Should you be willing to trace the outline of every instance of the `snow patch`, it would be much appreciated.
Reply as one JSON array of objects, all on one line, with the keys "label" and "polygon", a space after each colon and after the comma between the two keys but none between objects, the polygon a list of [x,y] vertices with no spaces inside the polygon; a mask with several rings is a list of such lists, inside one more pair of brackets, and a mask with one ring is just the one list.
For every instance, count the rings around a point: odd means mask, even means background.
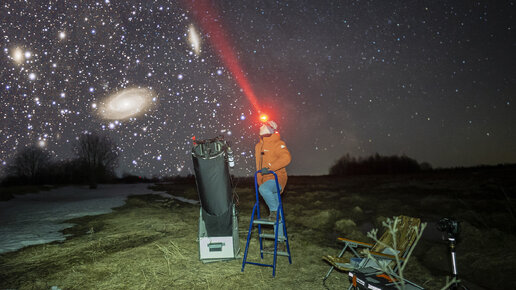
[{"label": "snow patch", "polygon": [[118,184],[116,185],[100,185],[96,190],[91,190],[87,186],[81,187],[77,186],[65,187],[33,194],[17,195],[11,200],[4,202],[0,202],[0,253],[15,251],[26,246],[41,244],[57,241],[63,241],[66,237],[59,231],[74,226],[69,223],[64,223],[65,220],[84,216],[105,214],[111,212],[113,208],[122,206],[129,195],[157,194],[166,198],[175,198],[164,192],[157,192],[147,188],[152,184]]}]

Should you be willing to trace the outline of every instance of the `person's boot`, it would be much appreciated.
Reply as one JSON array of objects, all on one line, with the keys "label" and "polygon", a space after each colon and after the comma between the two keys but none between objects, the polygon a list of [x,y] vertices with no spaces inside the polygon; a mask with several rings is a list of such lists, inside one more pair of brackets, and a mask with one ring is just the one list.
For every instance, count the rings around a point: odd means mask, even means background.
[{"label": "person's boot", "polygon": [[277,211],[271,211],[269,216],[268,219],[270,221],[276,221],[276,217]]}]

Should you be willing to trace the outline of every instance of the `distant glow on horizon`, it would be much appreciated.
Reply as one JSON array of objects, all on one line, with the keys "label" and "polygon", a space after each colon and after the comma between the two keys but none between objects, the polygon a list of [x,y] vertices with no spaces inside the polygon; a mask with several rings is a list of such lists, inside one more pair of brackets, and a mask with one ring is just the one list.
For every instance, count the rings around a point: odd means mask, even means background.
[{"label": "distant glow on horizon", "polygon": [[153,94],[151,90],[143,88],[129,88],[121,91],[107,98],[100,110],[100,113],[103,118],[113,120],[121,120],[137,116],[144,112],[148,109],[152,102]]}]

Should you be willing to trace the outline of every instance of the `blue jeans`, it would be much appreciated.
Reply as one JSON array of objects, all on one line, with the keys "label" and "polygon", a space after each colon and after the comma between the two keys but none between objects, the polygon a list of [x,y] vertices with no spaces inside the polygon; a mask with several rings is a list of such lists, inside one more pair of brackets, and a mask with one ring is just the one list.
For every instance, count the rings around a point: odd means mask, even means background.
[{"label": "blue jeans", "polygon": [[[269,209],[269,211],[277,211],[277,215],[281,214],[279,210],[278,211],[279,203],[278,194],[275,180],[273,179],[265,182],[259,186],[259,190],[260,194],[263,198]],[[283,225],[281,216],[280,215],[279,224],[279,229],[278,236],[283,236]],[[281,191],[281,185],[280,188]]]}]

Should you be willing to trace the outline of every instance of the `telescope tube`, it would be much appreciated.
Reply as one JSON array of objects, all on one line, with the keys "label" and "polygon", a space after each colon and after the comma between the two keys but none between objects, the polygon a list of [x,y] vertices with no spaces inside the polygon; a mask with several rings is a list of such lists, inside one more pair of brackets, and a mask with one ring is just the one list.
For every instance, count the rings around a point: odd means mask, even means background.
[{"label": "telescope tube", "polygon": [[228,150],[230,150],[227,142],[220,137],[217,138],[196,142],[192,150],[192,155],[197,187],[202,209],[202,218],[205,223],[208,236],[232,236],[232,190],[228,162]]}]

